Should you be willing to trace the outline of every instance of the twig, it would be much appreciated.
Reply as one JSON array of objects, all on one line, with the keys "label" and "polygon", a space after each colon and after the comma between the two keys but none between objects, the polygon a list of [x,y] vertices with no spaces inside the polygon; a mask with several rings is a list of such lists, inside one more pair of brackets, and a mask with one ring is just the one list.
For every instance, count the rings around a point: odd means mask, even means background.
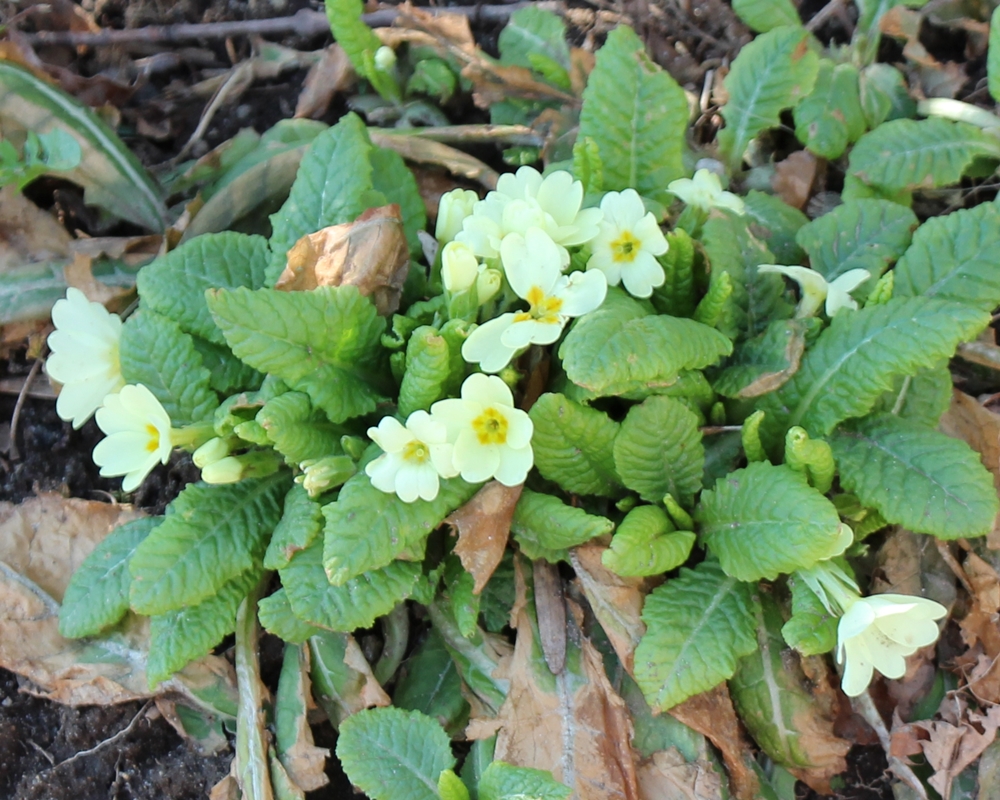
[{"label": "twig", "polygon": [[[294,34],[304,38],[329,33],[330,25],[324,12],[302,9],[290,17],[193,24],[162,25],[94,32],[58,31],[42,31],[23,35],[32,46],[50,45],[89,46],[115,45],[139,42],[150,43],[171,43],[203,39],[216,39],[247,35],[269,35]],[[518,2],[507,5],[495,6],[486,5],[437,7],[422,9],[433,14],[447,13],[468,16],[470,21],[497,22],[503,21],[520,8],[536,4],[529,2]],[[363,15],[364,20],[370,27],[385,27],[391,25],[401,11],[394,8],[387,8]]]},{"label": "twig", "polygon": [[54,769],[58,769],[79,759],[93,754],[110,745],[116,742],[130,733],[141,720],[145,713],[149,708],[153,701],[148,699],[126,727],[111,737],[102,741],[94,747],[79,752],[58,764],[54,765]]},{"label": "twig", "polygon": [[845,3],[845,0],[830,0],[815,16],[811,18],[805,26],[808,31],[813,32],[817,30],[822,24],[835,15],[840,12]]},{"label": "twig", "polygon": [[43,362],[43,358],[37,358],[33,364],[26,378],[16,401],[11,418],[10,429],[10,449],[9,454],[12,461],[19,461],[20,457],[19,450],[17,446],[17,433],[21,411],[31,385],[38,373]]},{"label": "twig", "polygon": [[913,790],[921,800],[928,800],[926,789],[909,766],[899,757],[891,755],[891,740],[890,735],[867,690],[852,700],[852,706],[874,730],[886,755],[889,768],[899,779]]}]

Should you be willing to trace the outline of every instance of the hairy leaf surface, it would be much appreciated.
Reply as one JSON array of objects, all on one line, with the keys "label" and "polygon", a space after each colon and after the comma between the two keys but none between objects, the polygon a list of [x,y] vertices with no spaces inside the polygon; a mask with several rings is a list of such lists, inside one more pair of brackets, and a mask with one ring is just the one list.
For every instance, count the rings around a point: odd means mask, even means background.
[{"label": "hairy leaf surface", "polygon": [[301,484],[296,483],[289,490],[284,500],[282,515],[274,530],[263,559],[264,567],[270,570],[284,568],[295,553],[309,546],[319,534],[322,528],[322,510],[320,504],[311,499]]},{"label": "hairy leaf surface", "polygon": [[525,489],[517,505],[510,530],[525,555],[532,560],[543,558],[553,563],[568,559],[568,548],[584,543],[598,536],[610,533],[615,525],[607,518],[589,514],[581,509],[569,506],[554,496]]},{"label": "hairy leaf surface", "polygon": [[667,514],[659,506],[645,505],[632,509],[620,524],[609,549],[602,554],[603,565],[621,576],[646,576],[659,575],[678,567],[687,560],[697,536],[691,531],[676,531]]},{"label": "hairy leaf surface", "polygon": [[812,152],[824,158],[832,160],[840,157],[849,145],[857,140],[866,131],[866,122],[860,99],[859,74],[854,64],[836,64],[828,59],[821,59],[815,84],[812,90],[796,107],[794,113],[796,137]]}]

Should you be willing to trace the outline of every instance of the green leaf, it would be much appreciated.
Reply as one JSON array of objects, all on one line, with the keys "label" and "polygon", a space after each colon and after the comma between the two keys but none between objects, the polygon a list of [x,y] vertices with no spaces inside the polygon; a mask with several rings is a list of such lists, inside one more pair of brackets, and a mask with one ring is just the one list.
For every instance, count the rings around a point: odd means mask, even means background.
[{"label": "green leaf", "polygon": [[320,504],[312,500],[301,484],[295,483],[285,496],[282,515],[274,530],[266,551],[263,562],[265,568],[272,570],[285,567],[295,553],[309,546],[319,534],[322,527],[322,510]]},{"label": "green leaf", "polygon": [[365,75],[365,62],[364,55],[367,50],[372,54],[381,46],[381,41],[362,19],[364,8],[362,0],[325,0],[325,10],[335,40],[344,50],[356,71],[361,75]]},{"label": "green leaf", "polygon": [[738,345],[732,357],[713,383],[714,390],[720,394],[733,398],[747,398],[760,396],[783,386],[798,370],[808,337],[819,329],[821,323],[813,317],[808,319],[774,320],[763,333]]},{"label": "green leaf", "polygon": [[568,377],[572,382],[601,396],[619,394],[652,385],[670,386],[682,370],[697,369],[713,364],[732,351],[732,342],[720,332],[693,320],[656,315],[649,316],[641,304],[616,290],[610,290],[604,303],[599,309],[578,319],[560,347],[559,354]]},{"label": "green leaf", "polygon": [[336,752],[350,781],[374,800],[439,800],[437,789],[439,775],[444,770],[454,768],[456,762],[452,754],[448,737],[436,721],[418,711],[405,711],[394,708],[366,709],[346,719],[341,725]]},{"label": "green leaf", "polygon": [[182,331],[173,320],[151,311],[140,310],[128,318],[122,328],[119,353],[123,377],[129,383],[145,385],[159,401],[176,427],[202,421],[211,416],[220,403],[210,384],[210,373],[205,369],[192,337]]},{"label": "green leaf", "polygon": [[451,770],[443,770],[439,776],[438,783],[438,792],[441,800],[470,800],[471,796],[468,789],[456,773]]},{"label": "green leaf", "polygon": [[952,400],[953,388],[951,373],[946,364],[941,366],[922,370],[914,375],[897,378],[892,389],[883,395],[872,411],[893,413],[903,419],[908,419],[930,428],[936,428],[942,416],[948,409]]},{"label": "green leaf", "polygon": [[629,411],[614,442],[614,464],[623,484],[649,502],[659,502],[668,492],[683,504],[689,504],[701,486],[704,456],[698,417],[682,403],[669,397],[651,397]]},{"label": "green leaf", "polygon": [[892,388],[895,379],[935,365],[952,355],[959,342],[971,339],[987,324],[988,314],[968,307],[931,298],[897,298],[884,304],[839,314],[806,354],[796,375],[774,395],[769,395],[760,406],[769,414],[764,424],[771,429],[780,428],[782,434],[789,426],[800,425],[813,436],[825,436],[841,421],[866,414],[884,392]]},{"label": "green leaf", "polygon": [[297,644],[303,643],[317,634],[327,632],[298,618],[293,612],[284,589],[279,589],[277,592],[261,600],[258,605],[258,617],[261,624],[267,631],[288,643]]},{"label": "green leaf", "polygon": [[620,425],[602,412],[572,401],[560,394],[547,393],[541,396],[530,410],[530,416],[534,426],[532,445],[535,466],[545,478],[556,483],[567,492],[584,495],[595,494],[608,497],[618,496],[621,492],[621,483],[615,469],[613,447]]},{"label": "green leaf", "polygon": [[929,296],[965,304],[984,311],[992,311],[1000,302],[1000,276],[996,267],[998,249],[1000,245],[1000,208],[991,203],[983,203],[973,208],[960,210],[944,216],[932,217],[917,229],[910,246],[899,260],[894,271],[894,297]]},{"label": "green leaf", "polygon": [[961,441],[890,414],[883,414],[857,421],[841,427],[830,440],[839,467],[842,487],[857,495],[863,505],[877,509],[888,522],[902,525],[915,532],[931,534],[942,539],[979,536],[989,532],[1000,506],[991,476],[982,465],[979,455]]},{"label": "green leaf", "polygon": [[59,633],[66,638],[80,638],[99,634],[102,630],[115,624],[124,617],[129,608],[129,588],[132,581],[128,563],[137,547],[161,521],[163,517],[143,517],[118,526],[91,552],[75,571],[65,592],[59,612]]},{"label": "green leaf", "polygon": [[[322,767],[328,754],[327,750],[315,747],[307,713],[315,705],[312,700],[310,681],[310,655],[306,646],[285,645],[283,662],[274,703],[274,727],[277,755],[289,775],[304,787],[316,789],[317,777],[312,771],[315,767]],[[328,781],[324,776],[322,783]]]},{"label": "green leaf", "polygon": [[765,33],[779,26],[800,26],[801,22],[798,12],[790,0],[733,0],[733,10],[745,24],[757,33]]},{"label": "green leaf", "polygon": [[82,162],[70,172],[59,172],[58,177],[82,185],[85,190],[84,200],[88,204],[101,206],[120,218],[157,232],[165,230],[167,215],[160,187],[132,152],[95,112],[55,86],[7,59],[0,62],[0,115],[5,121],[5,134],[9,134],[9,124],[11,120],[19,128],[41,134],[59,130],[73,137],[82,149]]},{"label": "green leaf", "polygon": [[988,89],[991,96],[995,101],[1000,101],[1000,9],[995,9],[991,17],[989,28],[989,35],[987,59],[987,65]]},{"label": "green leaf", "polygon": [[729,687],[735,708],[755,741],[772,760],[788,769],[817,770],[828,769],[840,763],[850,744],[834,735],[832,721],[808,689],[807,680],[796,657],[788,653],[781,637],[781,614],[774,599],[762,592],[760,596],[761,607],[757,611],[757,650],[741,659]]},{"label": "green leaf", "polygon": [[[354,113],[348,113],[334,126],[317,136],[302,159],[288,199],[277,213],[271,216],[272,234],[270,241],[272,256],[267,272],[267,281],[270,286],[285,267],[287,251],[303,236],[328,226],[352,221],[370,206],[381,205],[373,195],[371,154],[373,149],[364,123]],[[332,4],[340,3],[360,7],[360,0],[331,0]]]},{"label": "green leaf", "polygon": [[792,615],[782,628],[781,632],[785,642],[803,655],[817,655],[829,652],[836,646],[839,617],[831,614],[825,607],[820,599],[806,584],[802,579],[791,576],[788,581],[792,596]]},{"label": "green leaf", "polygon": [[751,233],[766,244],[778,264],[795,264],[801,262],[804,253],[796,241],[797,232],[809,222],[809,218],[798,209],[787,204],[778,197],[752,189],[744,198],[745,216],[750,218],[755,224],[751,225]]},{"label": "green leaf", "polygon": [[971,124],[951,121],[940,118],[931,118],[923,120],[898,119],[887,122],[861,137],[850,154],[848,174],[888,192],[935,188],[957,183],[976,156],[1000,155],[1000,146],[993,137]]},{"label": "green leaf", "polygon": [[300,392],[287,392],[266,402],[263,408],[256,414],[255,421],[267,432],[267,438],[290,465],[298,465],[306,461],[341,454],[340,438],[347,432],[339,426],[332,425],[320,410],[314,411],[308,395]]},{"label": "green leaf", "polygon": [[386,614],[413,591],[421,574],[421,565],[417,562],[394,561],[386,567],[368,572],[340,586],[330,585],[323,567],[322,541],[316,540],[310,546],[294,555],[287,566],[279,572],[293,612],[300,619],[332,631],[346,632],[371,626],[377,618]]},{"label": "green leaf", "polygon": [[440,634],[432,626],[427,636],[405,663],[393,695],[393,705],[402,709],[419,711],[435,719],[448,731],[467,722],[471,708],[462,694],[462,682],[454,662]]},{"label": "green leaf", "polygon": [[422,326],[413,331],[407,344],[405,373],[400,385],[398,406],[400,415],[407,418],[414,410],[428,409],[435,401],[458,393],[465,374],[465,362],[461,355],[461,347],[469,332],[469,324],[457,318],[448,322],[439,330],[430,326]]},{"label": "green leaf", "polygon": [[197,604],[215,594],[228,582],[253,568],[263,554],[267,538],[281,517],[281,501],[288,489],[287,476],[280,473],[266,478],[245,480],[235,484],[223,485],[191,484],[168,506],[165,518],[136,549],[129,566],[132,576],[130,599],[133,610],[146,615],[164,614],[172,610]]},{"label": "green leaf", "polygon": [[621,576],[644,576],[659,575],[674,569],[687,561],[697,536],[691,531],[676,531],[667,514],[659,506],[646,505],[633,508],[619,525],[610,547],[602,556],[603,565]]},{"label": "green leaf", "polygon": [[227,346],[215,344],[194,335],[193,340],[195,348],[200,356],[204,366],[210,373],[209,383],[212,389],[225,396],[245,390],[255,390],[261,385],[264,376],[235,357]]},{"label": "green leaf", "polygon": [[282,379],[293,389],[307,393],[317,407],[323,410],[334,424],[372,411],[383,398],[384,352],[379,340],[385,328],[385,320],[378,315],[374,305],[353,286],[319,288],[308,292],[284,292],[267,289],[252,291],[242,288],[207,293],[209,308],[235,354],[253,368]]},{"label": "green leaf", "polygon": [[684,92],[671,76],[647,57],[643,43],[630,27],[621,24],[608,35],[605,45],[599,50],[583,96],[578,136],[581,140],[590,139],[597,144],[603,168],[603,190],[635,189],[640,193],[666,204],[669,200],[665,189],[670,181],[683,177],[686,172],[682,161],[689,111]]},{"label": "green leaf", "polygon": [[153,616],[150,621],[150,640],[147,667],[147,677],[151,688],[181,669],[191,661],[205,655],[227,635],[235,630],[237,609],[248,593],[260,579],[261,571],[259,567],[247,571],[226,582],[211,596],[198,603]]},{"label": "green leaf", "polygon": [[859,72],[853,64],[836,64],[828,59],[821,59],[815,85],[812,90],[795,108],[794,115],[796,136],[812,152],[824,158],[832,160],[839,158],[851,144],[859,139],[866,129],[866,122],[860,99]]},{"label": "green leaf", "polygon": [[492,761],[485,770],[478,785],[478,800],[564,800],[572,794],[572,790],[552,777],[551,773],[545,770],[514,766],[502,761]]},{"label": "green leaf", "polygon": [[888,120],[910,118],[916,116],[916,102],[911,96],[904,76],[897,68],[885,63],[870,64],[860,72],[861,103],[865,113],[867,127],[872,130]]},{"label": "green leaf", "polygon": [[647,630],[635,651],[635,678],[651,708],[664,711],[694,695],[707,691],[733,675],[738,658],[751,653],[757,646],[755,634],[755,602],[748,586],[725,574],[716,562],[706,560],[694,569],[681,568],[679,577],[666,581],[647,596],[642,615]]},{"label": "green leaf", "polygon": [[761,579],[774,580],[781,574],[812,566],[819,561],[839,554],[844,550],[838,513],[832,503],[809,484],[804,475],[785,466],[775,466],[767,462],[755,462],[717,482],[714,489],[705,491],[696,514],[704,541],[719,558],[723,570],[739,580],[754,581]]},{"label": "green leaf", "polygon": [[241,286],[256,289],[264,286],[264,273],[271,255],[264,237],[227,231],[197,237],[154,261],[138,273],[137,285],[144,306],[174,320],[185,332],[199,336],[219,345],[225,344],[225,340],[212,318],[205,301],[205,290],[218,288],[233,289]]},{"label": "green leaf", "polygon": [[694,272],[695,259],[698,255],[693,240],[687,232],[679,228],[666,234],[668,245],[668,252],[657,258],[665,273],[665,283],[660,287],[654,288],[651,301],[659,313],[680,317],[691,317],[697,305]]},{"label": "green leaf", "polygon": [[384,492],[372,486],[369,476],[361,471],[345,482],[336,501],[323,507],[325,522],[323,562],[329,582],[336,586],[342,586],[366,572],[388,566],[395,558],[422,559],[427,538],[451,511],[464,504],[479,488],[458,478],[440,481],[440,490],[434,500],[405,503],[396,494]]},{"label": "green leaf", "polygon": [[811,267],[830,282],[849,270],[866,268],[873,277],[859,288],[858,296],[862,299],[888,267],[905,252],[919,223],[915,214],[908,208],[886,200],[862,199],[846,202],[802,227],[796,237],[798,244],[808,253]]},{"label": "green leaf", "polygon": [[780,111],[792,106],[811,91],[818,72],[818,56],[812,51],[810,34],[799,25],[777,27],[757,37],[739,52],[724,83],[729,99],[720,111],[727,124],[718,134],[720,152],[734,170],[738,170],[750,141],[761,131],[780,125]]},{"label": "green leaf", "polygon": [[387,203],[394,203],[400,206],[404,229],[411,253],[421,254],[421,246],[417,233],[427,227],[426,209],[413,174],[399,153],[385,148],[376,147],[372,149],[370,156],[373,186],[375,192],[381,192]]},{"label": "green leaf", "polygon": [[532,560],[543,558],[553,563],[568,559],[568,548],[584,543],[598,536],[610,533],[614,528],[614,523],[603,517],[589,514],[581,509],[569,506],[555,497],[525,489],[516,507],[510,530],[525,555]]},{"label": "green leaf", "polygon": [[530,69],[534,67],[532,56],[540,55],[551,59],[566,70],[570,68],[570,54],[566,39],[565,25],[560,17],[546,9],[529,6],[518,10],[512,14],[506,25],[500,33],[498,43],[501,63]]}]

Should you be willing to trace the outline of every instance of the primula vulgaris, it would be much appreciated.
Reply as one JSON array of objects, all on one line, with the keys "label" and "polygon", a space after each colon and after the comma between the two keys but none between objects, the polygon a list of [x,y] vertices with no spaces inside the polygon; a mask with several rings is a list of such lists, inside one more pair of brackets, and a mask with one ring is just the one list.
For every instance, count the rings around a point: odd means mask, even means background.
[{"label": "primula vulgaris", "polygon": [[801,297],[795,316],[801,318],[814,316],[821,306],[825,306],[825,312],[831,319],[843,308],[858,309],[858,303],[849,294],[872,276],[866,269],[853,269],[845,272],[829,283],[820,273],[812,269],[799,266],[761,265],[756,269],[760,272],[782,274],[794,280],[800,285]]},{"label": "primula vulgaris", "polygon": [[435,237],[442,246],[451,242],[462,229],[465,218],[472,214],[474,206],[480,201],[477,193],[471,190],[458,188],[443,194],[439,202],[435,231]]},{"label": "primula vulgaris", "polygon": [[540,228],[555,242],[561,257],[561,268],[569,264],[569,255],[566,248],[586,243],[597,235],[603,214],[599,208],[581,209],[584,193],[582,182],[574,180],[568,171],[555,171],[543,178],[537,170],[524,166],[514,174],[506,173],[499,178],[496,190],[488,193],[485,199],[475,204],[472,215],[465,218],[462,231],[455,236],[457,240],[467,243],[480,258],[495,258],[500,254],[502,241],[510,234],[526,235],[529,228]]},{"label": "primula vulgaris", "polygon": [[139,485],[158,462],[166,465],[173,447],[171,421],[164,408],[148,388],[140,384],[123,386],[118,393],[108,395],[96,413],[97,424],[107,436],[94,447],[93,460],[100,468],[100,475],[106,477],[124,476],[122,490],[130,493]]},{"label": "primula vulgaris", "polygon": [[562,275],[560,254],[556,245],[546,233],[536,228],[529,228],[525,236],[511,234],[503,240],[501,256],[508,282],[515,293],[529,304],[529,310],[504,314],[481,325],[472,332],[462,347],[463,359],[478,364],[484,372],[497,372],[505,367],[517,352],[531,344],[549,345],[558,339],[569,319],[595,310],[604,300],[607,290],[607,281],[602,271],[574,272],[568,276]]},{"label": "primula vulgaris", "polygon": [[452,294],[469,291],[474,285],[476,289],[476,300],[479,305],[486,303],[498,293],[502,284],[502,276],[498,270],[488,268],[480,263],[470,247],[463,242],[453,241],[445,245],[441,253],[442,281],[445,289]]},{"label": "primula vulgaris", "polygon": [[431,407],[431,416],[445,424],[448,431],[447,440],[454,443],[453,464],[464,480],[471,483],[480,483],[494,478],[508,487],[522,484],[533,464],[533,452],[530,443],[533,431],[533,425],[527,413],[514,407],[512,392],[500,378],[476,373],[466,379],[461,388],[461,398],[440,400]]},{"label": "primula vulgaris", "polygon": [[373,486],[386,493],[395,493],[403,502],[411,503],[419,499],[430,501],[437,497],[440,487],[439,478],[453,478],[459,473],[452,460],[452,444],[447,438],[448,430],[443,422],[430,416],[426,411],[417,410],[408,417],[405,426],[393,417],[384,417],[377,427],[368,428],[368,436],[385,452],[367,464],[365,470]]},{"label": "primula vulgaris", "polygon": [[603,272],[609,285],[614,286],[623,283],[627,291],[636,297],[645,298],[651,296],[653,288],[663,285],[665,278],[663,269],[655,257],[667,252],[668,244],[652,213],[647,213],[640,197],[633,188],[620,192],[608,192],[601,201],[600,207],[604,217],[600,225],[600,231],[591,244],[592,254],[587,264],[588,270],[597,269]]},{"label": "primula vulgaris", "polygon": [[106,396],[117,392],[124,384],[119,361],[119,347],[122,325],[120,317],[107,311],[102,304],[89,301],[80,289],[68,288],[65,299],[60,299],[53,305],[52,318],[55,328],[47,340],[51,353],[45,365],[49,377],[62,385],[55,407],[60,418],[72,422],[74,428],[80,428],[102,404]]},{"label": "primula vulgaris", "polygon": [[692,179],[680,179],[672,181],[667,187],[668,191],[686,204],[707,213],[713,208],[726,209],[742,215],[745,211],[744,201],[738,196],[722,189],[720,178],[717,174],[707,169],[698,169]]}]

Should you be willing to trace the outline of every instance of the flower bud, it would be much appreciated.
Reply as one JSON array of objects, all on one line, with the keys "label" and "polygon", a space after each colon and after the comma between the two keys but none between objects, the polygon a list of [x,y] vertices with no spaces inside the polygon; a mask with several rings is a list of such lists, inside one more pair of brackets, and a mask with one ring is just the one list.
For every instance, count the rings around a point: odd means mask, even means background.
[{"label": "flower bud", "polygon": [[453,241],[445,245],[442,251],[442,279],[445,289],[453,294],[466,291],[476,283],[479,269],[478,260],[470,247],[462,242]]},{"label": "flower bud", "polygon": [[205,483],[214,484],[226,484],[235,483],[242,479],[244,467],[240,459],[234,456],[227,456],[209,464],[202,469],[201,478]]},{"label": "flower bud", "polygon": [[395,67],[397,59],[394,51],[391,47],[385,46],[380,46],[374,54],[374,62],[377,69],[383,72],[389,72]]},{"label": "flower bud", "polygon": [[480,305],[487,303],[499,292],[502,284],[502,273],[496,269],[489,268],[481,270],[477,278],[476,282],[478,301]]},{"label": "flower bud", "polygon": [[304,473],[301,482],[311,498],[315,498],[324,492],[341,485],[356,472],[355,462],[348,456],[331,456],[313,461],[303,463]]},{"label": "flower bud", "polygon": [[211,439],[197,449],[193,454],[192,459],[194,463],[199,469],[203,469],[209,465],[218,461],[229,455],[229,443],[223,438],[216,437]]},{"label": "flower bud", "polygon": [[441,244],[445,244],[452,241],[463,228],[463,220],[472,214],[474,204],[480,200],[477,193],[471,190],[461,189],[456,189],[442,195],[439,205],[435,232],[435,236]]}]

